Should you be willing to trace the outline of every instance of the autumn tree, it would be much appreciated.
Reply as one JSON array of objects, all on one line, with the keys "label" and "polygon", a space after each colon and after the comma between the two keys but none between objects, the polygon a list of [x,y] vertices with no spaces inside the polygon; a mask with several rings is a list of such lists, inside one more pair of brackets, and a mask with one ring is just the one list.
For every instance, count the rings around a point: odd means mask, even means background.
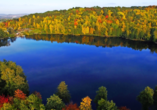
[{"label": "autumn tree", "polygon": [[26,94],[22,93],[24,92],[18,89],[15,91],[15,95],[14,96],[19,99],[24,100],[26,99]]},{"label": "autumn tree", "polygon": [[83,98],[81,103],[80,104],[80,110],[92,110],[91,103],[92,100],[91,100],[89,96],[85,96],[87,97]]}]

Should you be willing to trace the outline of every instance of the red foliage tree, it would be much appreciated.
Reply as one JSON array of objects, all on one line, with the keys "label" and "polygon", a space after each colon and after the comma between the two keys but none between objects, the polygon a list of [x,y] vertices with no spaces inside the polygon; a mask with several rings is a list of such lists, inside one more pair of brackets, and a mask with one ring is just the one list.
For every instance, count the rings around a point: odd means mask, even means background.
[{"label": "red foliage tree", "polygon": [[76,105],[78,104],[69,103],[71,104],[66,105],[66,107],[64,108],[61,109],[63,110],[80,110],[78,106]]},{"label": "red foliage tree", "polygon": [[19,99],[24,100],[26,99],[26,94],[22,93],[24,92],[22,91],[18,89],[17,89],[14,94],[15,97]]},{"label": "red foliage tree", "polygon": [[131,110],[129,109],[125,106],[121,106],[123,107],[120,107],[117,109],[122,110]]},{"label": "red foliage tree", "polygon": [[0,95],[0,108],[3,107],[4,102],[5,103],[9,103],[9,96],[5,97],[3,94],[1,97]]},{"label": "red foliage tree", "polygon": [[79,24],[76,22],[73,24],[76,26]]},{"label": "red foliage tree", "polygon": [[106,15],[105,17],[107,20],[108,16],[108,15]]},{"label": "red foliage tree", "polygon": [[4,22],[5,27],[8,27],[8,22]]}]

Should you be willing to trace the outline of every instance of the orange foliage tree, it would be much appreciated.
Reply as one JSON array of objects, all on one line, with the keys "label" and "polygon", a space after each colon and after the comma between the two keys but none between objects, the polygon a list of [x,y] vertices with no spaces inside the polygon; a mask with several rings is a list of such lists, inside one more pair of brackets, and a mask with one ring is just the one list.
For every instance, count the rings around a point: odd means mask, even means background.
[{"label": "orange foliage tree", "polygon": [[22,93],[24,92],[22,91],[18,89],[17,89],[14,94],[15,97],[19,99],[24,100],[26,99],[26,94]]}]

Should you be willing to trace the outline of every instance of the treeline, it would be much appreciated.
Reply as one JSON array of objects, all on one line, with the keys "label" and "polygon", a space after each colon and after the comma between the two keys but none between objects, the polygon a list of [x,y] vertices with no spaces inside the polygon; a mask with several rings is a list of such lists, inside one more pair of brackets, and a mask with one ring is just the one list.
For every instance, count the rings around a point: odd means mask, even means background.
[{"label": "treeline", "polygon": [[[21,31],[21,29],[23,33],[27,35],[34,34],[54,34],[75,35],[88,35],[114,37],[121,37],[129,39],[146,40],[157,42],[157,6],[139,7],[101,7],[103,8],[96,6],[98,7],[84,8],[78,7],[69,9],[67,10],[63,10],[57,11],[59,10],[50,11],[43,13],[37,13],[22,17],[18,19],[14,20],[9,20],[0,24],[0,28],[1,28],[5,31],[9,30],[7,29],[13,30],[9,32],[11,33],[13,31]],[[28,30],[28,28],[30,29],[32,30]]]}]

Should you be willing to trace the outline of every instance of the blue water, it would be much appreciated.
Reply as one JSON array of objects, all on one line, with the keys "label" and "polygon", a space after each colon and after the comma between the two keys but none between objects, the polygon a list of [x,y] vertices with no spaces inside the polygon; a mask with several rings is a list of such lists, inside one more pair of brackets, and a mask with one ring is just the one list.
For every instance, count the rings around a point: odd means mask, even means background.
[{"label": "blue water", "polygon": [[[108,91],[108,100],[113,100],[117,106],[126,106],[132,110],[140,110],[141,105],[136,99],[140,92],[147,86],[149,86],[154,89],[157,84],[157,53],[150,52],[150,49],[135,50],[129,47],[124,47],[120,46],[114,47],[96,47],[95,45],[91,45],[71,43],[60,43],[48,41],[41,40],[37,41],[32,39],[18,38],[14,42],[10,42],[10,46],[4,46],[0,47],[0,60],[6,59],[14,62],[22,67],[29,83],[30,93],[37,91],[41,93],[43,101],[43,103],[46,103],[46,98],[48,98],[56,92],[57,87],[61,81],[65,81],[72,97],[72,101],[80,106],[81,99],[88,95],[93,101],[96,94],[96,92],[100,86],[105,86]],[[92,103],[93,108],[95,103]]]}]

